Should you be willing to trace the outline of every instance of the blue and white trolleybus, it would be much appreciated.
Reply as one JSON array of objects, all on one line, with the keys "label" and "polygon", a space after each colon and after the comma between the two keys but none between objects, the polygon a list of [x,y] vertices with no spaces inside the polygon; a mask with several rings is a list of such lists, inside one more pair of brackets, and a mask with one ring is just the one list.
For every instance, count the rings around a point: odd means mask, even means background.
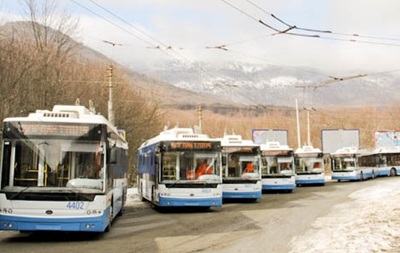
[{"label": "blue and white trolleybus", "polygon": [[260,172],[261,164],[260,146],[251,140],[243,140],[241,135],[225,135],[221,140],[223,167],[223,199],[249,199],[256,200],[261,199],[262,195],[261,176]]},{"label": "blue and white trolleybus", "polygon": [[374,152],[377,157],[377,169],[376,176],[393,176],[400,175],[400,146],[395,146],[397,147],[385,148],[379,148],[374,151]]},{"label": "blue and white trolleybus", "polygon": [[176,127],[174,128],[162,131],[159,135],[144,142],[137,151],[138,161],[138,187],[141,198],[150,202],[155,206],[164,207],[182,207],[186,206],[201,207],[222,207],[221,144],[220,140],[210,138],[208,135],[195,133],[192,128],[180,128]]},{"label": "blue and white trolleybus", "polygon": [[377,161],[378,157],[372,152],[365,150],[360,150],[356,147],[345,147],[337,150],[330,155],[331,159],[331,174],[332,180],[337,180],[338,182],[346,180],[351,181],[361,181],[370,178],[374,178],[377,170]]},{"label": "blue and white trolleybus", "polygon": [[325,176],[324,169],[323,154],[321,150],[312,146],[304,146],[301,148],[297,148],[294,154],[295,155],[296,177],[296,185],[325,185]]},{"label": "blue and white trolleybus", "polygon": [[282,145],[278,142],[274,141],[268,141],[264,144],[260,144],[261,151],[262,155],[262,189],[266,191],[287,191],[292,192],[296,187],[296,181],[294,159],[294,154],[293,149],[286,145]]},{"label": "blue and white trolleybus", "polygon": [[98,115],[82,106],[71,106],[55,105],[52,111],[46,110],[38,110],[27,117],[7,118],[3,121],[2,142],[2,158],[0,172],[0,230],[37,231],[41,230],[58,231],[77,231],[100,232],[107,230],[111,227],[112,220],[121,212],[126,200],[128,160],[128,146],[123,133],[102,116]]}]

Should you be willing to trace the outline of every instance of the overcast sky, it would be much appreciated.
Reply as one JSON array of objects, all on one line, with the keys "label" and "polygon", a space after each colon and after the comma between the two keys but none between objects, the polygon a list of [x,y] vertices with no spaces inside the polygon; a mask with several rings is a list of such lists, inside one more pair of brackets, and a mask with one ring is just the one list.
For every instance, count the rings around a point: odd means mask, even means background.
[{"label": "overcast sky", "polygon": [[[79,41],[111,57],[124,64],[155,66],[162,60],[176,60],[190,62],[204,60],[216,63],[227,60],[289,66],[304,66],[320,69],[329,74],[339,76],[349,74],[374,73],[400,69],[400,30],[398,26],[400,22],[400,0],[287,0],[281,1],[263,0],[97,0],[57,0],[61,4],[67,6],[70,13],[79,20]],[[0,10],[3,18],[7,20],[18,20],[23,12],[20,1],[1,0]],[[309,32],[295,28],[287,32],[304,35],[319,35],[320,37],[307,37],[284,34],[272,35],[277,33],[273,29],[283,31],[290,28],[283,23],[301,28],[327,30],[334,33]],[[103,42],[105,40],[123,45],[113,46]],[[225,45],[226,50],[214,48]],[[278,19],[271,18],[271,14],[275,15]],[[360,34],[357,37],[349,34]],[[45,0],[35,0],[41,3]],[[260,24],[260,20],[267,25]]]}]

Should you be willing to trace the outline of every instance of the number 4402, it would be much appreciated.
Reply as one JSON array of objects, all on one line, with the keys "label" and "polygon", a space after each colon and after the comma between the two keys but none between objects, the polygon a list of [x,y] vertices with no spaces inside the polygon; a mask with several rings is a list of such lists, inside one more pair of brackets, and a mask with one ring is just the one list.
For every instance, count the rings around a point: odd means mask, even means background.
[{"label": "number 4402", "polygon": [[84,203],[82,202],[68,202],[67,204],[67,208],[72,209],[83,209],[84,207]]}]

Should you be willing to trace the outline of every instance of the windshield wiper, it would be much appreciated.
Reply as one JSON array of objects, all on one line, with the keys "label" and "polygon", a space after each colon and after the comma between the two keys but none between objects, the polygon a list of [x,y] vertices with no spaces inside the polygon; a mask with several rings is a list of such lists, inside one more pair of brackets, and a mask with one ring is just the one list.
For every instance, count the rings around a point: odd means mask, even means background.
[{"label": "windshield wiper", "polygon": [[17,192],[11,196],[10,197],[9,199],[11,200],[15,199],[22,193],[30,187],[25,187],[25,188],[18,192]]},{"label": "windshield wiper", "polygon": [[87,199],[85,200],[91,201],[93,200],[90,195],[89,197],[87,194],[82,193],[82,191],[78,190],[68,189],[67,191],[76,195],[77,197]]}]

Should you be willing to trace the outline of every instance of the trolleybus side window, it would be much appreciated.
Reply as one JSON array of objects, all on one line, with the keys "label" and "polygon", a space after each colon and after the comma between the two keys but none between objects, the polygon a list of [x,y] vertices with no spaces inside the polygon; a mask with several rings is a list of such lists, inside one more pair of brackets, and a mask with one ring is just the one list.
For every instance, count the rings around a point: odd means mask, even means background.
[{"label": "trolleybus side window", "polygon": [[400,165],[400,154],[387,154],[386,157],[388,161],[388,165],[389,164],[393,166],[396,166]]}]

